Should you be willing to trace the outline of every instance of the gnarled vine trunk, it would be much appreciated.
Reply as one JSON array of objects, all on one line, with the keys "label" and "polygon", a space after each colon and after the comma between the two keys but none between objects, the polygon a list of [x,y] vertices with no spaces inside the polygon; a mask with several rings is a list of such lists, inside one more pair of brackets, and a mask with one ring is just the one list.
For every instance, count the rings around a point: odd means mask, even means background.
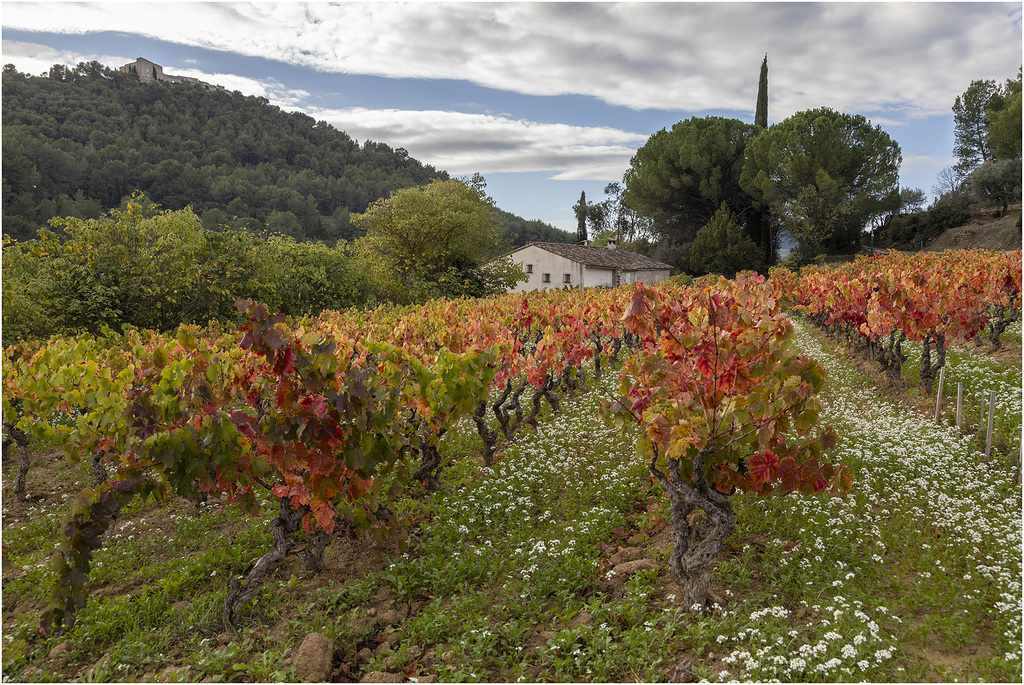
[{"label": "gnarled vine trunk", "polygon": [[[920,371],[919,392],[923,394],[931,394],[933,385],[937,372],[944,366],[946,353],[945,346],[945,333],[937,333],[933,336],[926,336],[922,344],[922,353]],[[936,362],[931,362],[931,343],[935,344]]]},{"label": "gnarled vine trunk", "polygon": [[106,453],[105,451],[99,450],[93,455],[91,462],[94,484],[97,485],[101,484],[107,481],[109,475],[106,469],[102,464],[102,460]]},{"label": "gnarled vine trunk", "polygon": [[[685,482],[679,471],[679,460],[669,457],[666,473],[657,468],[658,456],[657,449],[649,467],[670,499],[674,546],[669,559],[669,572],[684,594],[684,603],[687,608],[705,608],[714,603],[710,588],[714,561],[723,543],[735,531],[735,515],[730,497],[711,487],[705,476],[704,452],[698,453],[693,459],[694,474],[690,483]],[[691,522],[691,514],[698,510],[704,513],[704,520]]]},{"label": "gnarled vine trunk", "polygon": [[[1021,309],[1009,308],[997,305],[996,309],[997,315],[990,317],[988,325],[989,340],[993,351],[1000,350],[1002,345],[1001,338],[1001,334],[1008,328],[1010,324],[1019,320],[1021,315]],[[980,336],[977,337],[980,342]]]},{"label": "gnarled vine trunk", "polygon": [[421,456],[420,464],[416,471],[412,474],[412,479],[417,482],[425,482],[428,491],[435,492],[441,489],[440,474],[443,468],[442,458],[436,447],[425,441],[419,449]]},{"label": "gnarled vine trunk", "polygon": [[[223,618],[226,626],[237,629],[241,624],[243,607],[254,598],[270,573],[278,563],[288,555],[295,543],[290,536],[301,528],[303,517],[311,511],[307,505],[297,509],[292,506],[289,498],[281,498],[278,517],[272,520],[269,527],[274,540],[274,547],[257,560],[242,583],[232,578],[230,591],[225,599]],[[309,544],[300,556],[306,567],[315,572],[321,569],[324,551],[332,538],[322,530],[312,536]]]},{"label": "gnarled vine trunk", "polygon": [[[497,432],[488,426],[486,420],[487,400],[485,399],[479,402],[473,415],[473,419],[477,427],[477,431],[484,443],[484,448],[483,457],[485,465],[492,466],[497,440]],[[507,385],[504,394],[508,394],[508,387]]]},{"label": "gnarled vine trunk", "polygon": [[877,359],[886,376],[896,385],[902,386],[903,382],[901,373],[903,363],[909,358],[902,350],[901,346],[907,337],[905,332],[900,331],[898,336],[896,330],[890,332],[887,343],[880,344],[876,343],[874,349],[877,353]]},{"label": "gnarled vine trunk", "polygon": [[547,400],[553,411],[557,412],[559,407],[559,401],[557,395],[553,392],[557,384],[557,380],[550,372],[541,386],[535,389],[532,399],[532,407],[529,415],[525,418],[524,423],[533,427],[538,427],[538,418],[541,407],[541,399],[543,398]]},{"label": "gnarled vine trunk", "polygon": [[2,440],[2,457],[5,464],[9,459],[9,449],[11,442],[17,445],[20,463],[13,490],[13,494],[20,501],[27,501],[26,484],[27,474],[30,468],[30,461],[27,449],[29,438],[28,434],[10,424],[4,424],[8,431],[8,436]]},{"label": "gnarled vine trunk", "polygon": [[[523,379],[511,395],[510,401],[506,402],[505,393],[491,406],[506,439],[511,440],[524,421],[524,416],[520,399],[529,384]],[[511,389],[511,381],[507,381],[506,389]]]}]

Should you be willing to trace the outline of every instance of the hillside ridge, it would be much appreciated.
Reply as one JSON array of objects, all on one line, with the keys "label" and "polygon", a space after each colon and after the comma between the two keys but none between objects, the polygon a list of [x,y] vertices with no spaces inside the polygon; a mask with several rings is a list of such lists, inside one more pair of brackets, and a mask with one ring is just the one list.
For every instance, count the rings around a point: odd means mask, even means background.
[{"label": "hillside ridge", "polygon": [[947,230],[925,244],[924,251],[939,251],[949,249],[961,249],[980,248],[1000,250],[1011,250],[1020,249],[1022,245],[1022,206],[1020,202],[1009,206],[1005,215],[995,216],[993,210],[975,206],[971,208],[971,219],[964,225]]},{"label": "hillside ridge", "polygon": [[[45,78],[20,73],[10,64],[3,70],[3,233],[19,240],[30,240],[53,217],[97,218],[139,190],[164,208],[178,211],[190,205],[208,229],[233,228],[284,234],[302,241],[352,240],[361,234],[350,218],[395,191],[450,177],[447,172],[414,159],[405,149],[367,140],[360,143],[330,124],[299,112],[285,112],[262,97],[248,96],[156,72],[158,65],[151,64],[150,79],[143,73],[109,69],[98,63],[83,63],[72,69],[56,64]],[[569,240],[571,235],[542,222],[532,222],[502,211],[494,218],[511,242],[528,239]]]}]

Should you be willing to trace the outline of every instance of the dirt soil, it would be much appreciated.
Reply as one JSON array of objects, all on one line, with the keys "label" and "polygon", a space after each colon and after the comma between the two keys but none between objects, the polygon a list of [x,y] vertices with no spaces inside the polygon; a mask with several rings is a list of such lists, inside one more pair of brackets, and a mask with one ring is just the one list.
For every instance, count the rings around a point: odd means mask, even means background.
[{"label": "dirt soil", "polygon": [[[311,577],[300,564],[297,556],[291,554],[274,573],[275,578],[287,577],[294,571],[304,578],[302,585],[291,602],[283,600],[281,616],[276,625],[263,627],[277,640],[288,639],[287,632],[290,620],[297,616],[300,600],[332,582],[342,582],[383,571],[398,553],[395,543],[379,543],[368,537],[355,538],[339,533],[325,552],[323,572]],[[61,448],[52,448],[41,452],[30,453],[31,466],[26,487],[28,498],[24,503],[12,496],[4,497],[3,528],[29,518],[31,508],[72,498],[91,482],[81,469],[69,467]],[[132,517],[120,517],[112,526],[111,533],[132,519],[136,533],[149,537],[163,537],[173,529],[172,513],[192,503],[184,501],[149,502]],[[42,611],[45,597],[16,597],[5,594],[3,598],[3,631],[6,635],[15,621]],[[389,597],[375,597],[366,608],[369,614],[377,614],[375,622],[385,629],[389,624],[398,625],[410,614],[410,605],[391,605]],[[55,654],[47,666],[67,680],[85,677],[100,661],[71,660]],[[118,596],[136,590],[145,582],[134,578],[128,582],[100,585],[89,588],[92,595]],[[26,570],[11,563],[5,546],[2,561],[3,584],[26,575]],[[251,523],[242,522],[219,525],[215,533],[229,539]],[[232,641],[236,636],[209,628],[222,645]],[[188,668],[183,654],[172,655],[175,659],[169,668]],[[18,463],[5,464],[4,480],[13,479]],[[414,613],[424,606],[421,602],[412,606]]]},{"label": "dirt soil", "polygon": [[992,210],[972,209],[972,219],[965,225],[947,230],[925,246],[925,251],[939,251],[950,249],[984,248],[998,250],[1010,250],[1021,249],[1022,243],[1021,216],[1022,218],[1021,203],[1009,206],[1006,216],[994,217]]}]

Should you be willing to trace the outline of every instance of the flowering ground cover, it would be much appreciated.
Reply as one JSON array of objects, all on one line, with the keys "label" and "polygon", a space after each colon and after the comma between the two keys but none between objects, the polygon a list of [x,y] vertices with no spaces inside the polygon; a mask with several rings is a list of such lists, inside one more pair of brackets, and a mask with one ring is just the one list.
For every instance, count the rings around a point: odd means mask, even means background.
[{"label": "flowering ground cover", "polygon": [[[37,445],[27,490],[36,497],[24,505],[10,497],[11,473],[3,474],[3,676],[5,680],[224,681],[295,680],[297,647],[310,632],[324,633],[333,643],[332,680],[343,681],[388,677],[424,681],[652,681],[681,680],[882,681],[1021,680],[1021,496],[1006,458],[983,462],[974,437],[932,422],[875,393],[876,380],[863,375],[826,341],[798,323],[798,344],[829,370],[822,420],[843,432],[834,459],[852,466],[856,484],[846,497],[795,494],[782,498],[737,497],[737,531],[719,555],[713,588],[723,604],[709,613],[693,614],[682,605],[664,567],[670,546],[662,493],[636,454],[636,431],[613,429],[599,417],[598,406],[614,394],[615,376],[563,403],[561,410],[505,447],[491,468],[478,458],[482,444],[469,420],[447,433],[441,447],[449,463],[440,493],[413,492],[400,506],[412,524],[409,549],[345,538],[328,547],[325,571],[312,577],[293,555],[283,562],[249,609],[241,633],[225,632],[220,620],[227,579],[238,575],[271,544],[266,525],[274,509],[253,520],[215,502],[200,506],[181,500],[131,505],[120,515],[89,580],[90,601],[70,633],[43,638],[34,635],[54,537],[68,494],[92,477],[87,464],[67,465],[55,451]],[[968,347],[952,351],[949,381],[963,380],[977,395],[994,383],[1007,397],[996,404],[1007,436],[1020,431],[1020,369]]]},{"label": "flowering ground cover", "polygon": [[[768,537],[764,559],[774,575],[772,589],[787,588],[793,595],[778,593],[784,607],[802,606],[819,633],[761,637],[764,628],[755,625],[755,643],[745,637],[726,659],[734,667],[721,678],[801,680],[835,680],[1020,679],[1021,497],[1011,475],[983,462],[971,436],[961,437],[955,428],[937,426],[871,393],[871,382],[822,346],[800,327],[800,345],[828,369],[832,378],[822,418],[844,432],[837,458],[853,467],[857,483],[847,498],[793,498],[750,503],[744,521],[747,532]],[[799,585],[830,586],[833,590],[800,599]]]},{"label": "flowering ground cover", "polygon": [[[987,403],[991,390],[996,393],[993,433],[993,443],[999,452],[1015,456],[1020,444],[1022,424],[1022,377],[1020,361],[1021,322],[1016,322],[1002,336],[1009,342],[998,358],[992,356],[987,344],[977,346],[967,343],[951,347],[947,352],[943,412],[945,425],[955,425],[957,392],[957,382],[964,383],[962,425],[965,433],[975,433],[975,445],[983,450],[985,446],[985,431],[988,413]],[[904,346],[908,357],[902,368],[909,387],[916,387],[920,367],[921,345],[909,343]]]}]

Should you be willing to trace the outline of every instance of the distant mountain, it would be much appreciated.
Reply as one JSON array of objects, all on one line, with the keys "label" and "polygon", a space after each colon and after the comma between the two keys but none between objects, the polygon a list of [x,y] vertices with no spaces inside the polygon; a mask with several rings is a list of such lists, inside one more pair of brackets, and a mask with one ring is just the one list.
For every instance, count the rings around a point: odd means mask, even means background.
[{"label": "distant mountain", "polygon": [[[209,91],[194,83],[141,82],[136,74],[111,70],[94,61],[70,69],[57,65],[44,77],[27,76],[8,64],[2,74],[2,161],[3,233],[21,239],[31,238],[52,216],[96,217],[139,189],[166,209],[181,209],[190,204],[208,229],[224,225],[269,230],[304,240],[336,241],[357,236],[349,217],[397,189],[449,178],[447,173],[411,158],[404,149],[366,140],[360,145],[345,133],[301,113],[286,113],[263,98],[224,91]],[[544,240],[556,240],[553,227],[500,212],[512,243],[524,235],[539,235]]]}]

